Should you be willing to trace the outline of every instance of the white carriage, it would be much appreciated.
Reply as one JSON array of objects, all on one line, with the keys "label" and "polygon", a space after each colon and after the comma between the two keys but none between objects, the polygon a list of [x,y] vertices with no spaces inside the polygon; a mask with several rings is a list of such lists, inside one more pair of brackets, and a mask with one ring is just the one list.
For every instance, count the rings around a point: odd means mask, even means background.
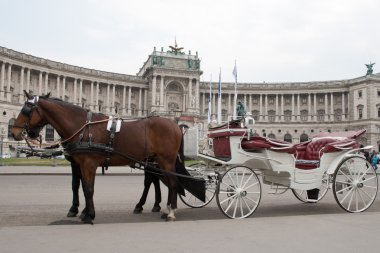
[{"label": "white carriage", "polygon": [[366,130],[329,133],[320,133],[311,140],[297,144],[292,144],[277,140],[252,135],[254,120],[249,117],[239,120],[231,121],[221,126],[209,129],[208,136],[212,141],[213,155],[197,154],[198,159],[202,161],[187,168],[194,177],[201,177],[206,179],[206,202],[201,202],[189,193],[180,199],[190,207],[201,207],[208,204],[216,194],[217,204],[224,215],[230,218],[242,218],[250,216],[259,205],[262,193],[261,183],[269,185],[279,193],[291,189],[296,197],[303,202],[317,202],[324,197],[328,189],[332,188],[335,199],[339,206],[348,212],[362,212],[369,208],[376,198],[378,187],[378,180],[375,170],[362,154],[363,150],[373,148],[369,146],[361,148],[357,139]]}]

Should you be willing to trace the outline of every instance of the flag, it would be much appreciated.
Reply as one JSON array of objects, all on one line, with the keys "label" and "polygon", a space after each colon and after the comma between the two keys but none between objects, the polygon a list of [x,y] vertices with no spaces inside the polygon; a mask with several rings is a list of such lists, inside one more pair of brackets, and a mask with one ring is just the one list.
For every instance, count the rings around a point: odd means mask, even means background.
[{"label": "flag", "polygon": [[208,125],[211,121],[211,108],[212,110],[211,106],[212,94],[211,85],[212,75],[210,78],[209,93],[208,109]]},{"label": "flag", "polygon": [[235,90],[234,97],[233,114],[233,119],[236,119],[236,115],[237,101],[237,74],[236,59],[235,61],[235,65],[232,73],[234,77],[235,81]]},{"label": "flag", "polygon": [[220,70],[219,76],[218,91],[218,107],[217,118],[218,124],[221,124],[222,119],[220,118],[222,118],[221,111],[221,68]]}]

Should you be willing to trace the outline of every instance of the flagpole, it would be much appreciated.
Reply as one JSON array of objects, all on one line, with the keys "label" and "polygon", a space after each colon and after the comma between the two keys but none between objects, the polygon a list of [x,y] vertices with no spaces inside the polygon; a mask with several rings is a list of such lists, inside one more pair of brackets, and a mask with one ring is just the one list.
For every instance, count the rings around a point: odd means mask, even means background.
[{"label": "flagpole", "polygon": [[233,70],[233,74],[235,79],[235,89],[234,98],[233,115],[233,119],[236,119],[236,115],[237,101],[237,74],[236,59],[235,61],[235,65]]},{"label": "flagpole", "polygon": [[221,124],[222,119],[220,118],[222,117],[221,112],[221,67],[220,69],[219,76],[218,93],[218,109],[217,118],[218,124]]},{"label": "flagpole", "polygon": [[211,120],[211,113],[212,107],[211,107],[212,91],[212,73],[210,76],[209,92],[208,110],[208,124],[210,124]]}]

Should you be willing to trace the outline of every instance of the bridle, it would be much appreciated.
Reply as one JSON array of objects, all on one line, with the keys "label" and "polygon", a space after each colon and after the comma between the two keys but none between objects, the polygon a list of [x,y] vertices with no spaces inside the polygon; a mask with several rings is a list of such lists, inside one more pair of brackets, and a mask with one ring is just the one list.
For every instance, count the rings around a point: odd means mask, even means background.
[{"label": "bridle", "polygon": [[41,130],[46,124],[45,122],[41,123],[37,125],[31,129],[30,127],[30,123],[32,116],[33,112],[36,111],[41,117],[41,114],[38,109],[38,105],[37,104],[39,100],[39,96],[33,96],[33,98],[32,99],[28,99],[24,104],[23,108],[21,110],[21,114],[28,118],[27,122],[21,126],[17,125],[12,126],[18,128],[22,128],[23,130],[23,136],[27,135],[29,137],[33,139],[35,139],[38,137]]}]

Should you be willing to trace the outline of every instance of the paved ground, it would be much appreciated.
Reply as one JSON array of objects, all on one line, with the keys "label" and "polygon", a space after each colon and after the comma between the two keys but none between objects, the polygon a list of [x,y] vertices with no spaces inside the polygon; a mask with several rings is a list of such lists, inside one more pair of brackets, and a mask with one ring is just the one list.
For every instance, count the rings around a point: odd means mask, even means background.
[{"label": "paved ground", "polygon": [[[177,222],[169,223],[162,221],[157,213],[151,213],[153,192],[150,193],[144,212],[140,215],[132,215],[133,208],[141,194],[143,178],[139,173],[116,172],[113,167],[105,176],[97,175],[94,200],[97,213],[95,225],[82,225],[78,218],[65,218],[71,199],[71,176],[65,172],[70,168],[57,169],[57,173],[51,173],[54,168],[49,168],[49,173],[45,174],[33,167],[34,173],[22,174],[26,172],[15,173],[15,168],[0,168],[0,252],[137,252],[291,252],[377,252],[379,247],[378,240],[380,229],[380,201],[376,200],[370,209],[360,214],[349,214],[340,209],[336,203],[331,192],[318,204],[301,204],[289,191],[280,196],[268,194],[268,187],[264,187],[262,200],[259,207],[251,217],[243,220],[229,220],[219,211],[215,199],[205,208],[197,209],[187,208],[180,202]],[[167,195],[163,186],[163,196]],[[9,169],[14,172],[4,172]]]}]

